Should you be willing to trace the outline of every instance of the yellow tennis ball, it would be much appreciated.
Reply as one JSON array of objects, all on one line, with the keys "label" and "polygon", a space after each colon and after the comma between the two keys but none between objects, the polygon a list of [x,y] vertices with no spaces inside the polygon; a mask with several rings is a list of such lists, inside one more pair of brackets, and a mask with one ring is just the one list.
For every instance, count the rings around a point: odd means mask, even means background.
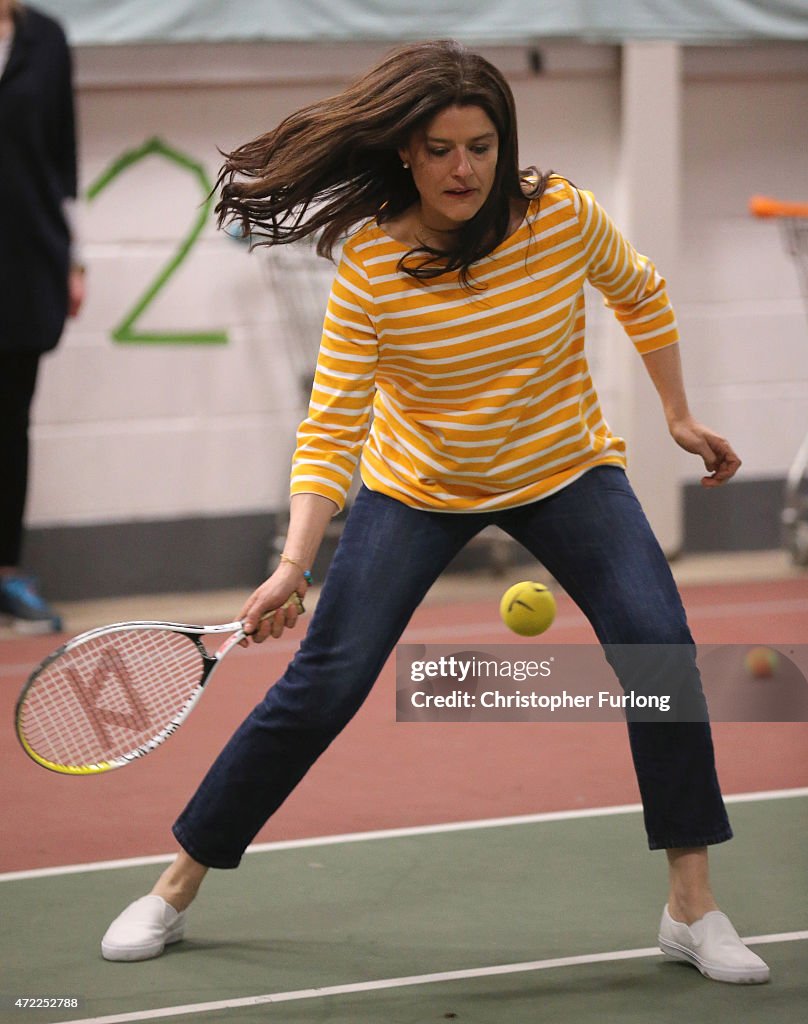
[{"label": "yellow tennis ball", "polygon": [[760,646],[749,649],[745,657],[745,667],[749,675],[755,678],[770,678],[776,674],[779,664],[777,652],[768,647]]},{"label": "yellow tennis ball", "polygon": [[523,636],[535,636],[545,631],[553,623],[556,612],[556,605],[554,597],[547,587],[540,583],[529,581],[525,581],[513,585],[503,594],[500,604],[500,615],[506,626],[514,632]]}]

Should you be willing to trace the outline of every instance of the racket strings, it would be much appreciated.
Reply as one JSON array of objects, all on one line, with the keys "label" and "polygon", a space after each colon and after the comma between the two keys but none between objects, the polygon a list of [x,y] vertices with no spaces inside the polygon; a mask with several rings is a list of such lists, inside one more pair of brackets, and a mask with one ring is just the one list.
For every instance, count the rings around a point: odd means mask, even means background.
[{"label": "racket strings", "polygon": [[195,694],[204,676],[204,658],[197,644],[187,636],[172,631],[123,629],[103,634],[62,652],[33,679],[21,704],[18,727],[27,744],[43,759],[58,765],[90,765],[132,755],[169,727]]}]

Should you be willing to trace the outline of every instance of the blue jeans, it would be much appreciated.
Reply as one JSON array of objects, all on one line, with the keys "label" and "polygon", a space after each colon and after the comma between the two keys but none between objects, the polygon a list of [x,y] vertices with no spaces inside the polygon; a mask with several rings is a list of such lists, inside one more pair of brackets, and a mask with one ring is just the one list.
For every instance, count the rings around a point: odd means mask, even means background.
[{"label": "blue jeans", "polygon": [[[198,862],[214,868],[236,868],[247,845],[361,706],[413,614],[432,584],[466,543],[483,528],[494,523],[520,542],[546,567],[587,616],[608,655],[609,645],[644,644],[693,645],[682,604],[666,560],[623,471],[616,467],[597,467],[549,498],[506,511],[464,514],[421,511],[363,487],[351,510],[304,640],[282,677],[236,731],[175,824],[174,833],[181,846]],[[628,722],[630,744],[644,809],[645,823],[650,849],[703,846],[724,841],[732,836],[717,780],[709,722]]]}]

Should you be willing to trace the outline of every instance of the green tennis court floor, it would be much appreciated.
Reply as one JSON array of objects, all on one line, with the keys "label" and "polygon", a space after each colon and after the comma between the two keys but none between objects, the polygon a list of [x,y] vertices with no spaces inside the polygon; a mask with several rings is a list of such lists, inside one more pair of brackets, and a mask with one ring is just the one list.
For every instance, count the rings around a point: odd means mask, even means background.
[{"label": "green tennis court floor", "polygon": [[[257,1021],[412,1024],[453,1020],[461,1024],[629,1022],[731,1021],[735,1024],[796,1024],[808,1004],[808,855],[805,844],[808,796],[738,802],[729,807],[737,839],[712,851],[716,896],[743,935],[764,940],[755,947],[773,967],[770,985],[734,986],[707,982],[693,968],[665,961],[655,953],[657,924],[665,893],[665,854],[646,852],[640,813],[631,812],[276,849],[248,855],[237,872],[213,872],[190,916],[187,939],[156,960],[138,964],[109,964],[100,959],[99,940],[110,919],[130,900],[148,890],[158,869],[154,865],[2,881],[0,885],[3,1022],[172,1020],[176,1024],[240,1023]],[[80,996],[77,1010],[15,1010],[11,996]]]}]

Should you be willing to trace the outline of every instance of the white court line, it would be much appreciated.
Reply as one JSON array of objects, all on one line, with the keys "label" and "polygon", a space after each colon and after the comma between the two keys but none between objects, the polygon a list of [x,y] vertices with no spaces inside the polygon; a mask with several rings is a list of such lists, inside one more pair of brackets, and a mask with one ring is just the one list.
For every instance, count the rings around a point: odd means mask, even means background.
[{"label": "white court line", "polygon": [[[627,804],[594,808],[578,809],[489,819],[471,820],[438,824],[305,838],[250,845],[245,854],[266,853],[277,851],[456,832],[608,816],[641,812],[642,804]],[[0,874],[0,883],[88,872],[131,868],[171,862],[176,854],[164,854],[17,871]],[[725,803],[757,802],[808,796],[808,787],[744,793],[724,796]]]},{"label": "white court line", "polygon": [[[59,1024],[122,1024],[167,1018],[187,1014],[197,1014],[277,1003],[424,985],[537,971],[565,967],[654,957],[663,955],[657,947],[648,947],[549,959],[530,962],[508,964],[378,980],[283,992],[109,1015],[54,1023]],[[750,945],[808,940],[808,930],[750,937],[743,940]]]}]

